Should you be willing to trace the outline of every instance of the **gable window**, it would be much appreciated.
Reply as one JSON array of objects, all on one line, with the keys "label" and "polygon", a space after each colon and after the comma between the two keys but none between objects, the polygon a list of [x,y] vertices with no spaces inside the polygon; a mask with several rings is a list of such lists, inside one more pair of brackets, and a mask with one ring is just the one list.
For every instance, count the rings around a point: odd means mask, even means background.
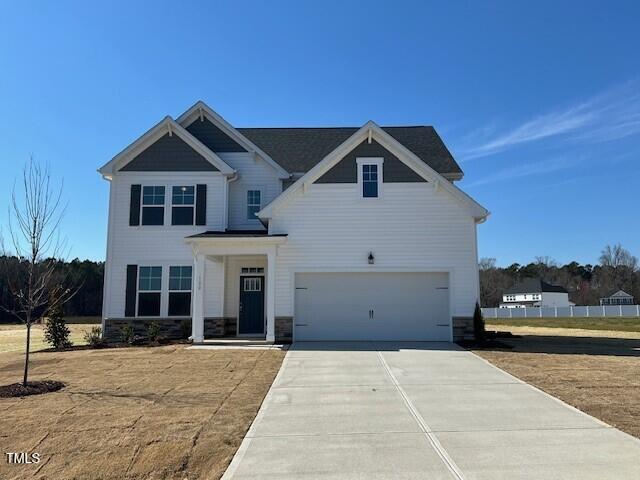
[{"label": "gable window", "polygon": [[137,316],[160,316],[161,292],[161,287],[162,267],[158,266],[141,266],[139,269],[138,294]]},{"label": "gable window", "polygon": [[172,206],[171,219],[172,225],[193,225],[194,223],[195,186],[172,186]]},{"label": "gable window", "polygon": [[379,198],[381,191],[381,186],[383,174],[383,158],[373,157],[371,158],[357,158],[356,160],[358,171],[358,185],[362,198]]},{"label": "gable window", "polygon": [[168,316],[189,316],[191,303],[192,277],[192,266],[170,266],[169,275],[169,295]]},{"label": "gable window", "polygon": [[370,164],[363,164],[362,167],[362,177],[363,197],[378,197],[378,165]]},{"label": "gable window", "polygon": [[143,186],[142,205],[142,225],[164,225],[165,186],[163,186]]},{"label": "gable window", "polygon": [[261,210],[261,190],[247,190],[247,220],[258,220],[255,214]]}]

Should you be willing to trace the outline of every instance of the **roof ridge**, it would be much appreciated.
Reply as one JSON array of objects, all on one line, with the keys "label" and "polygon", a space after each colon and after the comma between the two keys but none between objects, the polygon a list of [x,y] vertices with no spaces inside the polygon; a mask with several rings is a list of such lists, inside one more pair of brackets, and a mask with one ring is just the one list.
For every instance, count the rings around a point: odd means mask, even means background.
[{"label": "roof ridge", "polygon": [[[252,129],[253,130],[276,130],[274,129],[289,130],[315,129],[319,130],[324,129],[328,130],[331,129],[354,129],[356,130],[362,127],[350,126],[307,126],[309,127],[301,126],[297,126],[295,127],[237,127],[237,129],[242,130]],[[431,125],[388,125],[386,126],[379,127],[383,129],[392,128],[435,128]]]}]

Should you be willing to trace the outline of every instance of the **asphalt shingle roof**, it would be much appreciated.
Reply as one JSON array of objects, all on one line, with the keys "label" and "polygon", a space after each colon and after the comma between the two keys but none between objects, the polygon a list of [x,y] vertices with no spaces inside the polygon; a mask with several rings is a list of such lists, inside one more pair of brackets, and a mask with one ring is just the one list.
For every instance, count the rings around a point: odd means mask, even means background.
[{"label": "asphalt shingle roof", "polygon": [[551,292],[568,293],[567,290],[560,286],[552,285],[538,278],[525,278],[519,283],[510,288],[506,289],[503,293],[507,294],[530,293]]},{"label": "asphalt shingle roof", "polygon": [[[327,128],[238,128],[238,130],[290,173],[306,172],[318,163],[328,154],[357,131],[358,127],[329,127]],[[381,128],[411,151],[428,165],[441,174],[463,174],[461,169],[433,127],[429,126],[411,126],[407,127],[383,127]]]}]

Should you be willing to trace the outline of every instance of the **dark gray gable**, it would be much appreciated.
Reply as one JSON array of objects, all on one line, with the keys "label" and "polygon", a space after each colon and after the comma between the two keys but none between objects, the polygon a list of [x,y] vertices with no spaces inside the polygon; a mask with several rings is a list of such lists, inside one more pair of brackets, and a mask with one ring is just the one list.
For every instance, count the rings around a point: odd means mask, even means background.
[{"label": "dark gray gable", "polygon": [[125,165],[119,170],[124,171],[218,171],[218,169],[175,134],[171,136],[167,133]]},{"label": "dark gray gable", "polygon": [[225,152],[244,152],[248,151],[239,144],[206,118],[202,120],[197,119],[185,129],[214,152],[224,153]]},{"label": "dark gray gable", "polygon": [[357,183],[357,169],[356,158],[361,157],[380,157],[384,158],[383,169],[383,183],[399,182],[401,183],[418,182],[426,182],[426,180],[401,161],[396,156],[374,140],[370,144],[366,139],[348,154],[314,183]]}]

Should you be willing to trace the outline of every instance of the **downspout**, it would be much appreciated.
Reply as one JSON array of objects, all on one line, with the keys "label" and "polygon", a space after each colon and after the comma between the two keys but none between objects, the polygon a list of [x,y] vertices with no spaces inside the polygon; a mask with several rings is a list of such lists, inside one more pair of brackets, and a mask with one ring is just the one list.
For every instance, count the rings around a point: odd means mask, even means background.
[{"label": "downspout", "polygon": [[230,193],[229,184],[239,179],[239,174],[235,171],[233,175],[227,177],[226,190],[226,202],[224,216],[225,214],[224,221],[224,231],[228,230],[229,213],[230,199]]}]

